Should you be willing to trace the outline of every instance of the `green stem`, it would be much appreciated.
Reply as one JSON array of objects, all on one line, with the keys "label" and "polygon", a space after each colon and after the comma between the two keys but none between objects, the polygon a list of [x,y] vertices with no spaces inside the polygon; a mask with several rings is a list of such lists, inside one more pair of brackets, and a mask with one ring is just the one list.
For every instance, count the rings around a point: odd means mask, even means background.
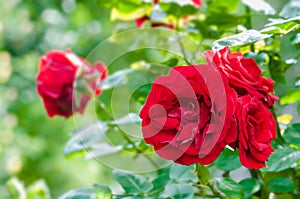
[{"label": "green stem", "polygon": [[180,32],[178,32],[177,39],[179,43],[180,49],[183,55],[184,60],[188,65],[192,65],[191,64],[188,59],[187,56],[185,49],[183,45],[182,38],[180,35]]},{"label": "green stem", "polygon": [[[154,167],[158,170],[160,168],[158,164],[150,157],[146,154],[144,154],[142,150],[141,150],[137,147],[136,146],[134,142],[135,141],[132,141],[124,131],[117,126],[119,129],[121,133],[121,134],[123,137],[127,142],[128,143],[140,154],[142,154]],[[110,119],[110,120],[114,120],[114,119],[111,113],[106,109],[105,105],[101,102],[100,103],[101,108],[105,111],[105,112]]]},{"label": "green stem", "polygon": [[[251,13],[251,9],[246,5],[245,7],[246,11],[246,28],[248,29],[252,29],[252,21],[251,17],[252,17]],[[255,52],[255,47],[253,42],[250,46],[251,51],[254,52]]]}]

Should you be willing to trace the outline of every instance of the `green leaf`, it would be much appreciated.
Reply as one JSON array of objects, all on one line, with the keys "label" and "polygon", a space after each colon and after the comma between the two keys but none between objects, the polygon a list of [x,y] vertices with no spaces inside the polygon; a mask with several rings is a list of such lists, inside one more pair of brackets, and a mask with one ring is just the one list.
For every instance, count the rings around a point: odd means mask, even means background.
[{"label": "green leaf", "polygon": [[292,124],[288,126],[283,135],[284,140],[289,144],[292,144],[300,146],[300,123],[294,123],[296,124]]},{"label": "green leaf", "polygon": [[153,190],[152,188],[151,192],[153,191],[160,190],[160,189],[165,187],[168,183],[170,179],[169,176],[169,174],[168,173],[164,173],[162,174],[161,174],[155,178],[152,182],[153,186]]},{"label": "green leaf", "polygon": [[178,183],[180,184],[174,183],[169,183],[166,187],[164,192],[161,195],[161,197],[165,198],[180,199],[192,199],[194,195],[194,191],[192,186],[190,184],[184,183]]},{"label": "green leaf", "polygon": [[263,0],[242,0],[242,2],[253,10],[259,12],[259,11],[263,11],[265,15],[271,15],[276,13],[275,9],[268,3]]},{"label": "green leaf", "polygon": [[180,4],[172,2],[166,3],[162,3],[164,2],[160,3],[160,6],[163,11],[169,15],[173,15],[174,17],[179,18],[189,15],[192,15],[198,12],[198,8],[195,7],[195,6],[187,4],[183,5],[178,5]]},{"label": "green leaf", "polygon": [[231,171],[241,167],[242,166],[239,159],[238,152],[239,151],[232,151],[226,148],[217,159],[214,163],[218,169],[225,171]]},{"label": "green leaf", "polygon": [[282,98],[281,96],[280,103],[282,105],[283,105],[295,103],[300,101],[300,89],[296,90],[291,90],[286,93]]},{"label": "green leaf", "polygon": [[9,179],[6,184],[6,186],[10,194],[10,197],[13,199],[27,198],[26,197],[26,192],[25,188],[23,184],[18,178],[14,177],[10,179]]},{"label": "green leaf", "polygon": [[30,185],[27,189],[27,199],[50,199],[50,191],[45,181],[43,180],[39,180]]},{"label": "green leaf", "polygon": [[240,184],[239,184],[233,180],[229,178],[217,178],[216,181],[217,188],[226,195],[231,198],[243,198],[244,192],[243,194],[243,190]]},{"label": "green leaf", "polygon": [[268,52],[269,56],[269,63],[268,65],[270,74],[272,78],[275,82],[285,83],[285,78],[284,73],[288,67],[286,63],[283,60],[278,53],[274,52]]},{"label": "green leaf", "polygon": [[141,8],[141,1],[129,0],[121,0],[123,1],[118,1],[118,2],[115,7],[119,12],[124,14],[128,14],[132,13]]},{"label": "green leaf", "polygon": [[253,178],[247,178],[249,179],[245,179],[240,182],[239,183],[243,189],[244,190],[245,198],[251,198],[251,194],[252,195],[257,192],[261,189],[261,184],[257,179]]},{"label": "green leaf", "polygon": [[215,0],[211,0],[207,2],[207,8],[208,12],[213,13],[229,13],[237,9],[239,5],[239,0],[231,0],[223,1]]},{"label": "green leaf", "polygon": [[297,161],[299,161],[300,159],[300,151],[296,151],[295,149],[287,147],[278,149],[274,152],[273,152],[266,163],[266,168],[262,170],[264,170],[268,172],[277,172],[282,171],[286,169],[293,168],[297,167]]},{"label": "green leaf", "polygon": [[196,167],[197,175],[199,180],[201,184],[206,185],[207,185],[210,179],[210,174],[208,168],[200,164],[197,164]]},{"label": "green leaf", "polygon": [[99,143],[101,144],[96,144],[90,147],[90,148],[86,154],[85,157],[85,159],[92,159],[98,157],[107,155],[116,153],[122,150],[122,146],[114,146],[107,143]]},{"label": "green leaf", "polygon": [[281,193],[286,192],[290,192],[294,190],[295,188],[295,186],[293,182],[288,178],[280,177],[279,177],[272,179],[268,184],[268,189],[274,192]]},{"label": "green leaf", "polygon": [[300,103],[297,108],[298,115],[300,115]]},{"label": "green leaf", "polygon": [[267,27],[259,32],[266,34],[277,34],[284,35],[296,30],[300,28],[300,16],[296,17],[294,17],[286,20],[280,19],[268,19],[272,21],[271,23],[264,25]]},{"label": "green leaf", "polygon": [[109,124],[116,125],[128,125],[137,124],[141,123],[141,120],[138,114],[134,113],[129,113],[129,114],[121,118],[115,120],[111,122],[109,122]]},{"label": "green leaf", "polygon": [[153,187],[152,183],[150,182],[144,177],[140,175],[128,173],[127,172],[115,171],[114,170],[113,175],[114,177],[118,183],[122,186],[126,193],[135,194],[148,193]]},{"label": "green leaf", "polygon": [[127,80],[126,75],[134,71],[133,69],[125,69],[123,70],[119,70],[116,72],[108,76],[100,85],[100,89],[102,90],[106,90],[110,89],[123,85],[127,83]]},{"label": "green leaf", "polygon": [[171,166],[170,173],[170,179],[174,180],[178,182],[185,181],[190,181],[194,179],[195,179],[195,175],[193,174],[194,168],[194,166],[187,166],[176,164],[175,163]]},{"label": "green leaf", "polygon": [[291,0],[289,3],[285,4],[285,5],[279,14],[281,16],[285,18],[289,18],[296,17],[300,15],[300,2],[297,0]]},{"label": "green leaf", "polygon": [[65,156],[70,157],[73,155],[80,155],[84,154],[91,149],[91,147],[101,140],[108,129],[108,127],[106,123],[101,122],[98,122],[91,124],[80,129],[72,133],[73,137],[68,141],[65,147],[64,152]]},{"label": "green leaf", "polygon": [[162,65],[166,65],[167,66],[172,67],[176,66],[179,61],[178,58],[173,57],[173,58],[170,59],[165,62],[162,63]]},{"label": "green leaf", "polygon": [[97,197],[95,198],[100,199],[112,199],[112,193],[110,188],[106,186],[96,184],[95,186],[94,184],[94,188],[93,190]]},{"label": "green leaf", "polygon": [[291,44],[296,48],[299,49],[300,47],[300,33],[293,35],[290,39]]},{"label": "green leaf", "polygon": [[236,46],[249,44],[257,41],[265,39],[271,37],[271,35],[263,34],[262,35],[259,31],[253,30],[247,30],[247,31],[231,36],[223,38],[218,40],[213,43],[213,49],[216,50],[220,49],[226,46]]},{"label": "green leaf", "polygon": [[85,188],[83,188],[72,190],[59,197],[59,199],[93,199],[91,198],[98,199],[110,199],[112,198],[112,194],[110,188],[102,185],[94,185],[93,187]]}]

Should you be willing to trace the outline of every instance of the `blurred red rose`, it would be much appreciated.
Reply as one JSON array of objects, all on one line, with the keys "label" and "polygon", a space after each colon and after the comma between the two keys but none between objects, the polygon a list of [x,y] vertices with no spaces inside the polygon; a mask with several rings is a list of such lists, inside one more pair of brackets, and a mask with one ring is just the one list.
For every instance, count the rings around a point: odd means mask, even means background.
[{"label": "blurred red rose", "polygon": [[228,79],[229,85],[235,89],[239,96],[242,96],[248,94],[252,96],[257,96],[261,100],[267,103],[268,107],[272,107],[274,103],[278,98],[274,94],[274,83],[271,79],[262,77],[261,74],[261,70],[253,58],[246,58],[240,53],[233,53],[231,54],[228,47],[226,47],[216,52],[210,51],[204,52],[204,55],[209,63],[214,63],[217,67]]},{"label": "blurred red rose", "polygon": [[199,7],[202,6],[202,0],[192,0],[194,4],[194,5]]},{"label": "blurred red rose", "polygon": [[229,87],[228,83],[213,66],[203,65],[194,66],[179,66],[172,69],[168,76],[163,76],[156,79],[153,83],[152,87],[145,104],[140,113],[142,120],[142,130],[145,141],[149,144],[154,146],[155,151],[163,158],[174,161],[180,164],[188,165],[196,163],[208,164],[214,161],[219,155],[227,144],[236,141],[237,136],[235,112],[237,96],[233,89]]},{"label": "blurred red rose", "polygon": [[[101,90],[97,88],[97,84],[106,77],[106,68],[102,63],[98,63],[93,67],[83,59],[78,57],[69,51],[64,52],[62,51],[50,51],[40,59],[39,70],[37,77],[37,89],[39,94],[43,100],[46,110],[49,116],[52,117],[56,115],[60,115],[67,118],[76,112],[82,113],[91,96],[88,92],[80,93],[80,98],[75,98],[74,89],[74,82],[79,78],[84,85],[86,90],[97,95],[101,94]],[[80,100],[78,102],[74,99]]]},{"label": "blurred red rose", "polygon": [[275,139],[276,135],[276,122],[272,115],[267,106],[260,101],[257,97],[252,97],[248,95],[244,95],[238,99],[238,103],[236,115],[238,123],[238,146],[240,159],[242,164],[246,167],[250,169],[257,169],[265,167],[265,163],[270,155],[274,150],[271,146],[271,140]]}]

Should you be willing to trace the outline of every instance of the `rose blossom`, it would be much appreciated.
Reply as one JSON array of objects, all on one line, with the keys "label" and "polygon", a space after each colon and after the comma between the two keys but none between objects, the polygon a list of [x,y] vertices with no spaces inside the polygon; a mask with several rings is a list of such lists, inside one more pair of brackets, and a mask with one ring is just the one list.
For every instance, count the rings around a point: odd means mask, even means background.
[{"label": "rose blossom", "polygon": [[84,85],[85,89],[94,92],[97,96],[102,92],[97,88],[97,84],[106,77],[106,68],[102,63],[98,63],[93,67],[83,59],[78,57],[69,51],[64,52],[62,51],[50,51],[40,59],[39,70],[37,78],[37,89],[39,94],[43,100],[45,108],[49,116],[52,117],[56,115],[60,115],[66,117],[66,118],[70,116],[75,112],[83,112],[86,105],[90,98],[90,94],[86,94],[89,92],[82,93],[78,101],[75,100],[74,91],[74,83],[78,78]]},{"label": "rose blossom", "polygon": [[251,97],[250,95],[246,95],[239,98],[236,113],[238,124],[238,145],[240,159],[242,164],[246,167],[250,169],[256,169],[260,168],[265,167],[265,162],[274,150],[271,146],[271,140],[276,138],[276,122],[272,115],[267,106],[263,103],[256,97]]},{"label": "rose blossom", "polygon": [[228,79],[230,86],[234,88],[240,97],[241,96],[248,94],[252,96],[257,96],[261,100],[265,102],[269,107],[273,107],[274,101],[279,100],[274,94],[274,83],[271,79],[262,77],[261,74],[261,70],[253,58],[246,58],[240,53],[233,53],[231,54],[228,47],[222,49],[215,52],[209,51],[204,52],[204,55],[209,63],[213,63],[217,66],[218,70],[224,74]]},{"label": "rose blossom", "polygon": [[219,155],[227,144],[236,141],[237,137],[236,124],[236,120],[234,115],[237,101],[237,96],[233,89],[229,87],[228,83],[224,77],[212,66],[205,65],[189,66],[182,66],[174,67],[167,76],[163,76],[156,79],[153,83],[152,87],[145,104],[140,113],[142,120],[142,130],[145,141],[149,144],[154,146],[155,151],[163,158],[174,161],[180,164],[188,165],[196,163],[208,164],[214,161]]}]

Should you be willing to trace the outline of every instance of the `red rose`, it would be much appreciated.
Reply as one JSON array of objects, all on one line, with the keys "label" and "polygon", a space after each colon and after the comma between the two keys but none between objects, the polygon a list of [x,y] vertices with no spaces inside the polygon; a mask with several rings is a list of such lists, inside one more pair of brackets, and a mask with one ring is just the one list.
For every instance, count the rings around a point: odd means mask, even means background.
[{"label": "red rose", "polygon": [[208,62],[215,64],[221,73],[222,72],[226,76],[231,87],[235,89],[239,96],[242,96],[248,94],[252,96],[257,96],[261,100],[267,103],[268,107],[272,107],[274,103],[278,98],[274,94],[274,83],[271,79],[262,77],[261,74],[261,70],[253,58],[246,58],[240,53],[235,53],[231,54],[228,47],[226,47],[216,52],[210,51],[203,52]]},{"label": "red rose", "polygon": [[145,141],[149,144],[154,146],[155,151],[163,158],[174,161],[180,164],[188,165],[196,163],[208,164],[214,161],[219,155],[227,144],[236,141],[237,137],[236,124],[236,120],[234,115],[236,106],[237,96],[233,89],[229,87],[228,83],[213,66],[204,65],[179,66],[172,69],[168,76],[163,76],[156,79],[153,83],[152,87],[145,104],[140,113],[142,120],[142,130]]},{"label": "red rose", "polygon": [[49,116],[59,115],[67,117],[71,116],[74,112],[78,112],[82,113],[91,96],[85,93],[80,96],[79,101],[75,101],[75,97],[73,92],[74,88],[74,83],[76,79],[83,80],[80,82],[85,84],[87,90],[90,90],[97,95],[102,91],[97,88],[97,84],[106,77],[106,68],[102,63],[98,63],[93,67],[81,58],[78,57],[69,51],[64,52],[60,51],[50,51],[40,59],[39,70],[37,78],[37,89],[39,94],[42,98],[46,109]]},{"label": "red rose", "polygon": [[265,162],[274,150],[271,146],[271,140],[275,139],[276,135],[276,122],[273,117],[267,106],[263,103],[256,97],[252,97],[248,95],[239,98],[237,108],[236,115],[238,123],[238,146],[240,159],[242,164],[246,167],[250,169],[257,169],[265,167]]}]

